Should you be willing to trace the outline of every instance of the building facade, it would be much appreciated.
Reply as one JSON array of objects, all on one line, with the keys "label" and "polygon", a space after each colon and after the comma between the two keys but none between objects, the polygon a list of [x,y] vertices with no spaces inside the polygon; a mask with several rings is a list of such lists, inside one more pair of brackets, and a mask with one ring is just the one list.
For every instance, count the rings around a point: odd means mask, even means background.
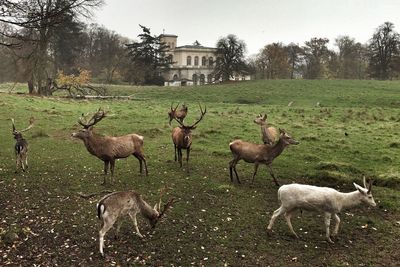
[{"label": "building facade", "polygon": [[[197,41],[192,45],[177,46],[177,35],[162,34],[160,39],[170,47],[166,53],[172,57],[172,63],[169,69],[161,73],[165,80],[165,86],[180,86],[201,85],[214,83],[215,80],[212,74],[214,69],[217,58],[217,48],[211,47],[206,47],[201,45]],[[249,80],[250,76],[237,76],[232,80]]]}]

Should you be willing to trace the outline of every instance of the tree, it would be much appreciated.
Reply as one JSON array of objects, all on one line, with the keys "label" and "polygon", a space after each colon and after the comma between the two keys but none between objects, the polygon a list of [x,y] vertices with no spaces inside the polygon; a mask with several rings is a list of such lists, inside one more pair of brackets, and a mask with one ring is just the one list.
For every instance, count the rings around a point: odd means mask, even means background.
[{"label": "tree", "polygon": [[397,61],[396,57],[399,57],[399,48],[400,38],[398,33],[394,31],[394,24],[390,22],[385,22],[384,24],[378,27],[372,38],[370,42],[369,48],[370,52],[370,63],[369,68],[371,77],[380,79],[382,80],[392,78],[396,67],[393,63]]},{"label": "tree", "polygon": [[49,94],[49,79],[53,79],[51,73],[56,73],[50,70],[50,64],[52,57],[49,53],[50,43],[55,32],[54,28],[61,25],[66,22],[71,21],[71,17],[76,19],[80,16],[90,15],[90,10],[102,4],[104,0],[36,0],[38,1],[25,0],[11,1],[3,0],[0,12],[0,21],[9,25],[13,26],[12,30],[4,31],[0,33],[0,35],[7,36],[11,42],[1,42],[0,45],[18,49],[22,49],[23,53],[17,54],[26,61],[26,78],[28,82],[29,93],[35,93],[34,92],[45,95]]},{"label": "tree", "polygon": [[239,40],[235,35],[231,34],[226,37],[219,39],[217,43],[217,59],[215,68],[214,72],[214,76],[216,80],[222,79],[222,81],[228,81],[236,73],[240,74],[246,71],[246,65],[244,60],[244,56],[246,48],[245,41]]},{"label": "tree", "polygon": [[327,61],[329,53],[328,52],[327,43],[330,41],[326,38],[313,38],[309,41],[306,41],[303,48],[304,52],[304,57],[306,66],[305,73],[305,78],[310,79],[316,79],[323,78],[325,71],[325,64]]},{"label": "tree", "polygon": [[152,36],[149,28],[139,25],[142,29],[142,33],[138,35],[141,41],[125,45],[127,46],[129,56],[134,66],[134,69],[137,69],[143,72],[143,80],[145,84],[153,84],[162,85],[164,81],[160,73],[164,70],[168,68],[171,63],[171,56],[165,53],[169,47],[166,43],[162,42],[161,35],[155,36],[157,35]]},{"label": "tree", "polygon": [[298,73],[298,70],[303,59],[302,60],[302,56],[304,53],[303,49],[298,45],[293,43],[291,43],[286,47],[288,58],[288,63],[290,67],[290,79],[294,79],[294,76],[297,71]]},{"label": "tree", "polygon": [[262,76],[268,79],[285,78],[289,78],[289,63],[288,56],[287,52],[282,43],[273,43],[265,46],[259,55],[258,60],[258,64],[262,70]]}]

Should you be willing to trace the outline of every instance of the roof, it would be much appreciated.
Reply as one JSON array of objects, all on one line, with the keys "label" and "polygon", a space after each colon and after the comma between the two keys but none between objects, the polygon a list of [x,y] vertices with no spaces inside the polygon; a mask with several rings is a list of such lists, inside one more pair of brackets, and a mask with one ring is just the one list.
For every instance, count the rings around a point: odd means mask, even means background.
[{"label": "roof", "polygon": [[179,37],[177,35],[169,34],[161,34],[160,37]]},{"label": "roof", "polygon": [[186,45],[182,46],[179,46],[174,49],[211,49],[215,50],[218,48],[212,47],[207,47],[199,45]]}]

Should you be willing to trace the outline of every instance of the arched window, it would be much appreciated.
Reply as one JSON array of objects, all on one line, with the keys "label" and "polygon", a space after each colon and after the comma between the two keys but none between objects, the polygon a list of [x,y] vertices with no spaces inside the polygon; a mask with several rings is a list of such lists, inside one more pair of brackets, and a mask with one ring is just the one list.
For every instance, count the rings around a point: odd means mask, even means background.
[{"label": "arched window", "polygon": [[193,74],[192,78],[194,86],[195,85],[197,85],[198,79],[198,78],[197,74]]},{"label": "arched window", "polygon": [[173,77],[173,80],[176,81],[179,79],[178,75],[176,73]]},{"label": "arched window", "polygon": [[214,62],[213,61],[213,57],[210,57],[209,60],[209,66],[213,66]]},{"label": "arched window", "polygon": [[207,76],[207,83],[210,84],[212,83],[212,76],[213,75],[209,74]]},{"label": "arched window", "polygon": [[189,65],[190,67],[191,63],[191,56],[187,56],[187,65]]},{"label": "arched window", "polygon": [[200,85],[204,85],[205,83],[205,76],[206,75],[202,74],[200,76]]},{"label": "arched window", "polygon": [[202,58],[202,66],[206,66],[206,58],[204,55]]},{"label": "arched window", "polygon": [[197,66],[199,65],[199,57],[197,56],[195,56],[194,61],[194,65]]}]

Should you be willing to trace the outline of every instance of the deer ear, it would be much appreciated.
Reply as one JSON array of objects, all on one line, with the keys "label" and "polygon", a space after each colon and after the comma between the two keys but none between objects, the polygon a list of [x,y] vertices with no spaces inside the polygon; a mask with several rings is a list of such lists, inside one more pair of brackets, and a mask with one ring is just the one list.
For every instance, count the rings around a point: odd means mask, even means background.
[{"label": "deer ear", "polygon": [[366,194],[365,189],[358,185],[359,184],[354,183],[353,184],[357,190],[361,193],[365,195]]},{"label": "deer ear", "polygon": [[279,128],[279,132],[282,134],[286,133],[285,132],[285,130],[281,128]]},{"label": "deer ear", "polygon": [[154,210],[158,211],[158,210],[157,207],[158,209],[158,204],[156,203],[153,208]]},{"label": "deer ear", "polygon": [[267,118],[267,114],[264,114],[263,119],[264,120],[268,119]]}]

